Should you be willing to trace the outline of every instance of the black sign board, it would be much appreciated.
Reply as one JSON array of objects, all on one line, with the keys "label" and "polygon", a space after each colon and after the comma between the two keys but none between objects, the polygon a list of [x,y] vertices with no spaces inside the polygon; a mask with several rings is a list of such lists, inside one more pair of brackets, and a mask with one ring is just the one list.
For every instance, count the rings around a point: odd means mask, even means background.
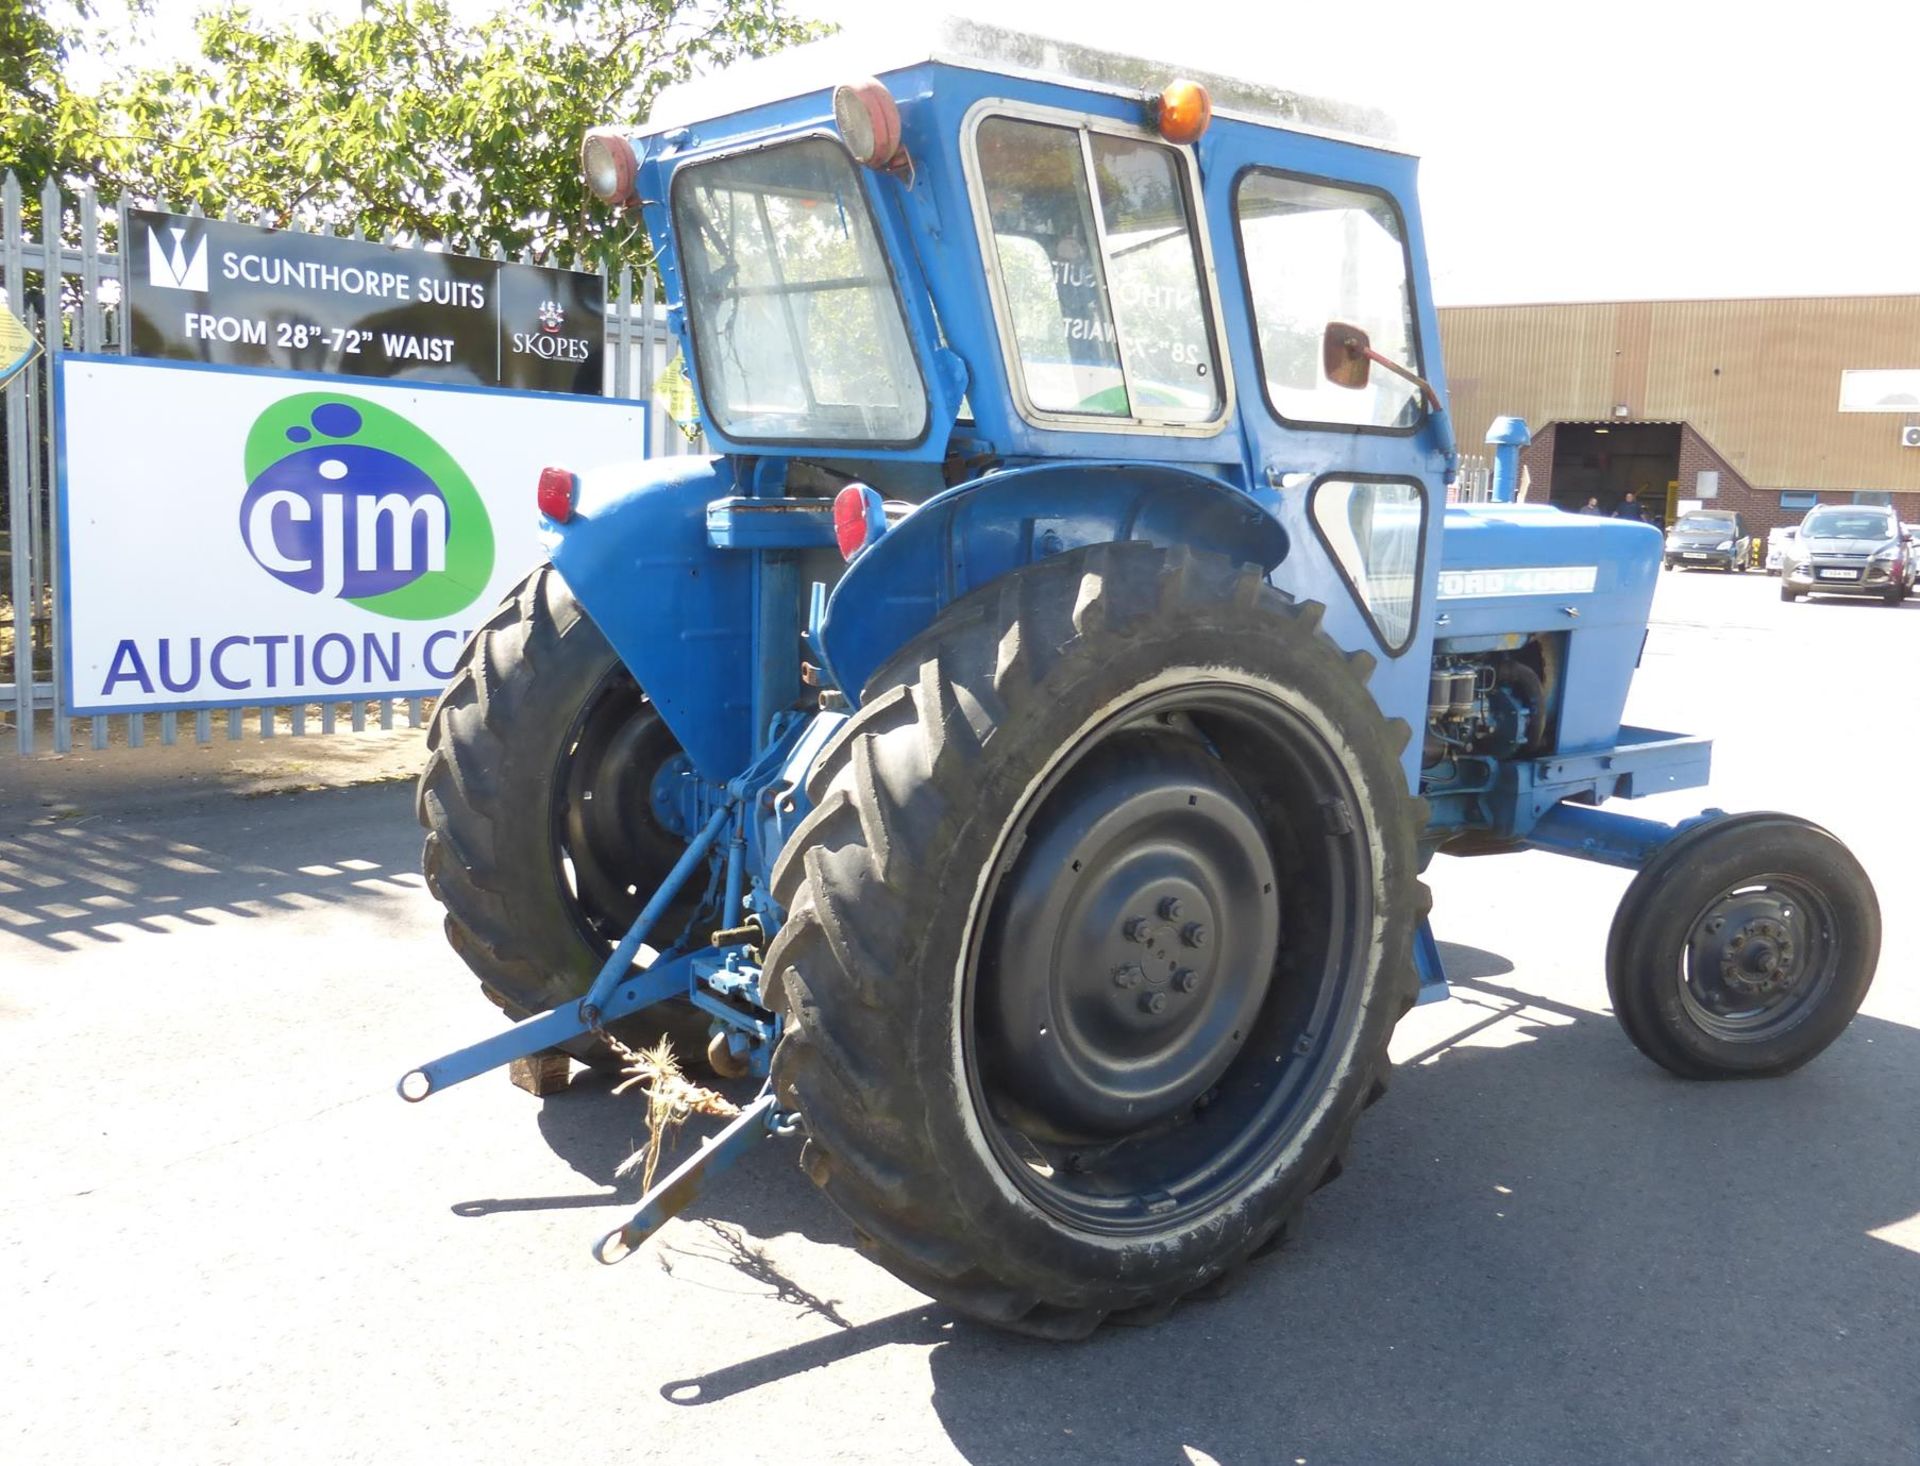
[{"label": "black sign board", "polygon": [[125,246],[132,353],[144,357],[591,395],[603,394],[605,290],[599,275],[131,209]]}]

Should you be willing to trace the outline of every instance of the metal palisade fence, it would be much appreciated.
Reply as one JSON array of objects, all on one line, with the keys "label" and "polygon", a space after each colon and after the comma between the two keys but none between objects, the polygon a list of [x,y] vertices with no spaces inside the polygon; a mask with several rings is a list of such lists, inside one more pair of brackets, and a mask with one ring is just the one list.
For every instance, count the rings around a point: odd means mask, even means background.
[{"label": "metal palisade fence", "polygon": [[[64,352],[128,353],[130,332],[124,303],[127,205],[103,207],[89,189],[70,197],[50,183],[41,195],[39,229],[30,238],[20,184],[10,171],[0,184],[0,303],[23,320],[45,349],[0,389],[0,451],[4,455],[5,523],[0,529],[0,728],[11,722],[13,737],[0,744],[0,755],[72,748],[75,722],[85,722],[92,748],[178,742],[184,722],[202,744],[216,738],[215,709],[73,717],[71,691],[60,684],[61,559],[56,541],[52,433],[56,363]],[[672,337],[665,331],[653,276],[623,267],[617,280],[607,281],[605,395],[649,402],[649,441],[656,455],[697,451],[672,418],[668,395],[651,390],[673,357]],[[371,717],[382,727],[393,727],[397,708],[414,725],[424,719],[423,699],[284,703],[217,710],[227,739],[364,729]]]}]

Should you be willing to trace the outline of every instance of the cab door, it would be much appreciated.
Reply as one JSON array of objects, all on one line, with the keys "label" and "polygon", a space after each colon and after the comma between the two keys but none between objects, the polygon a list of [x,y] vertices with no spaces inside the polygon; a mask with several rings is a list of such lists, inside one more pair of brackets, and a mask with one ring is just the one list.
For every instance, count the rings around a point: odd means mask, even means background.
[{"label": "cab door", "polygon": [[[1221,118],[1200,143],[1207,202],[1239,395],[1249,481],[1287,530],[1294,548],[1269,577],[1279,589],[1326,605],[1325,629],[1341,646],[1376,658],[1370,688],[1386,715],[1424,726],[1447,476],[1452,467],[1452,432],[1444,414],[1407,381],[1376,366],[1364,388],[1348,389],[1328,380],[1321,356],[1326,327],[1336,322],[1365,329],[1375,349],[1431,381],[1445,401],[1439,347],[1415,202],[1415,161],[1383,149]],[[1418,785],[1420,739],[1414,738],[1403,758],[1410,784]]]}]

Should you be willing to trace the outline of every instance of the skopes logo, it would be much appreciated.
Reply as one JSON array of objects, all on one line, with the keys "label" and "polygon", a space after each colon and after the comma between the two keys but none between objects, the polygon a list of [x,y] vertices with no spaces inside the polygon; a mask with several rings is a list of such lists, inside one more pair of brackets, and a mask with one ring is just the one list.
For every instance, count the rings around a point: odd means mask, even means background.
[{"label": "skopes logo", "polygon": [[291,588],[319,597],[345,600],[375,614],[406,620],[432,620],[460,611],[480,597],[493,571],[494,535],[482,501],[468,475],[439,443],[407,419],[372,402],[335,392],[308,392],[284,398],[264,411],[250,429],[244,450],[248,487],[240,509],[240,531],[251,556],[269,573]]},{"label": "skopes logo", "polygon": [[536,313],[539,325],[538,332],[516,331],[512,333],[511,348],[515,354],[536,356],[550,361],[567,362],[585,362],[591,357],[592,342],[584,337],[561,335],[565,320],[565,310],[557,300],[547,299],[541,303]]},{"label": "skopes logo", "polygon": [[186,226],[171,226],[168,231],[170,238],[163,242],[159,232],[148,226],[147,270],[149,283],[154,287],[200,292],[208,291],[208,255],[207,240],[203,235],[189,252],[186,246]]}]

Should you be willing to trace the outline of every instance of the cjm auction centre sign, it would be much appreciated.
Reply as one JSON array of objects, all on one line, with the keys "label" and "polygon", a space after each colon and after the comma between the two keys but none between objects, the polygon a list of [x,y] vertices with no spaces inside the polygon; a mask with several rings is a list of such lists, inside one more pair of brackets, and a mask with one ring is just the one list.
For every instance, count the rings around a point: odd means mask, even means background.
[{"label": "cjm auction centre sign", "polygon": [[68,354],[60,360],[58,391],[59,506],[66,636],[60,653],[75,714],[435,694],[449,677],[462,644],[512,586],[543,558],[534,496],[540,469],[559,452],[583,467],[645,456],[646,403]]}]

